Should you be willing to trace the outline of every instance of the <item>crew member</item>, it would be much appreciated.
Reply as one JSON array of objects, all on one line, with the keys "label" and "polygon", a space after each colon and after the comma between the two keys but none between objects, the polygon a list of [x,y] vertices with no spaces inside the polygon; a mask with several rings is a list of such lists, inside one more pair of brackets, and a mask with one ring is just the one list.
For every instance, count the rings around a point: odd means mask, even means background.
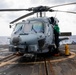
[{"label": "crew member", "polygon": [[55,43],[57,51],[59,51],[59,36],[60,30],[58,24],[56,24],[54,25],[54,29],[55,39]]},{"label": "crew member", "polygon": [[54,17],[50,17],[50,22],[53,26],[55,39],[56,51],[57,54],[59,51],[59,37],[60,29],[57,22],[56,21]]}]

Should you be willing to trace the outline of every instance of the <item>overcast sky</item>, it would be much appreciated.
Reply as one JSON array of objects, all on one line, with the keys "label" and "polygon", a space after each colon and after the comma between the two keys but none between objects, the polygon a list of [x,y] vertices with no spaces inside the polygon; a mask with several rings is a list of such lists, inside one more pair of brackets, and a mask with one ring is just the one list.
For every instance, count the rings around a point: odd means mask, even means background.
[{"label": "overcast sky", "polygon": [[[13,8],[11,9],[16,8],[25,8],[39,6],[39,5],[52,6],[59,4],[69,3],[72,2],[76,2],[75,0],[0,0],[0,9],[4,9]],[[60,31],[63,32],[72,32],[73,35],[76,35],[76,14],[67,13],[55,12],[51,12],[53,13],[48,13],[47,17],[48,15],[49,17],[54,16],[55,18],[55,16],[59,19],[59,23]],[[12,32],[13,27],[11,30],[9,27],[9,23],[13,20],[21,16],[22,15],[26,14],[28,12],[24,11],[19,11],[21,12],[17,11],[19,12],[0,12],[0,36],[10,36]],[[72,11],[76,12],[76,5],[67,5],[69,6],[65,6],[53,8],[53,9],[60,10],[68,11]],[[26,19],[25,17],[24,19]]]}]

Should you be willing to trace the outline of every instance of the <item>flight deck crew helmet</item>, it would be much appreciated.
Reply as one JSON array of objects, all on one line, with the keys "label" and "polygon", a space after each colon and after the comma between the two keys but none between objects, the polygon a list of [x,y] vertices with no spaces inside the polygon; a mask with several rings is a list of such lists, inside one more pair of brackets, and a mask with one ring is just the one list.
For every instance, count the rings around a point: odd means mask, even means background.
[{"label": "flight deck crew helmet", "polygon": [[55,20],[54,17],[50,17],[50,23],[54,25],[55,24]]},{"label": "flight deck crew helmet", "polygon": [[54,17],[50,17],[49,20],[50,18],[50,23],[54,25],[57,24],[58,24],[59,20],[58,19]]}]

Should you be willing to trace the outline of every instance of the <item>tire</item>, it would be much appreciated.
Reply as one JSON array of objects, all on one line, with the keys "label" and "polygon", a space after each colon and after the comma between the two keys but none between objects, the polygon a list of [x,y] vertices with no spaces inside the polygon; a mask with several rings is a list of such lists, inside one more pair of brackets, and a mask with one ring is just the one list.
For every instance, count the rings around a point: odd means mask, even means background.
[{"label": "tire", "polygon": [[51,45],[47,48],[49,49],[49,53],[52,55],[55,54],[55,46],[53,45]]}]

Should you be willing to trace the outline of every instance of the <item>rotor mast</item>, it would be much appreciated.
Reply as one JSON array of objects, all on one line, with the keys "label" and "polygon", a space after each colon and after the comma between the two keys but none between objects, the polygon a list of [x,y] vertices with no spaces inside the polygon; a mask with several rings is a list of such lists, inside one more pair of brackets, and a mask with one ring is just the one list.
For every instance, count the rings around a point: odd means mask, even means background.
[{"label": "rotor mast", "polygon": [[46,12],[39,12],[35,15],[37,15],[37,17],[45,17],[46,16]]},{"label": "rotor mast", "polygon": [[42,12],[40,12],[40,17],[42,17]]},{"label": "rotor mast", "polygon": [[46,15],[45,12],[47,12],[50,8],[46,6],[40,6],[38,7],[30,9],[32,10],[32,11],[37,13],[37,17],[42,17]]}]

